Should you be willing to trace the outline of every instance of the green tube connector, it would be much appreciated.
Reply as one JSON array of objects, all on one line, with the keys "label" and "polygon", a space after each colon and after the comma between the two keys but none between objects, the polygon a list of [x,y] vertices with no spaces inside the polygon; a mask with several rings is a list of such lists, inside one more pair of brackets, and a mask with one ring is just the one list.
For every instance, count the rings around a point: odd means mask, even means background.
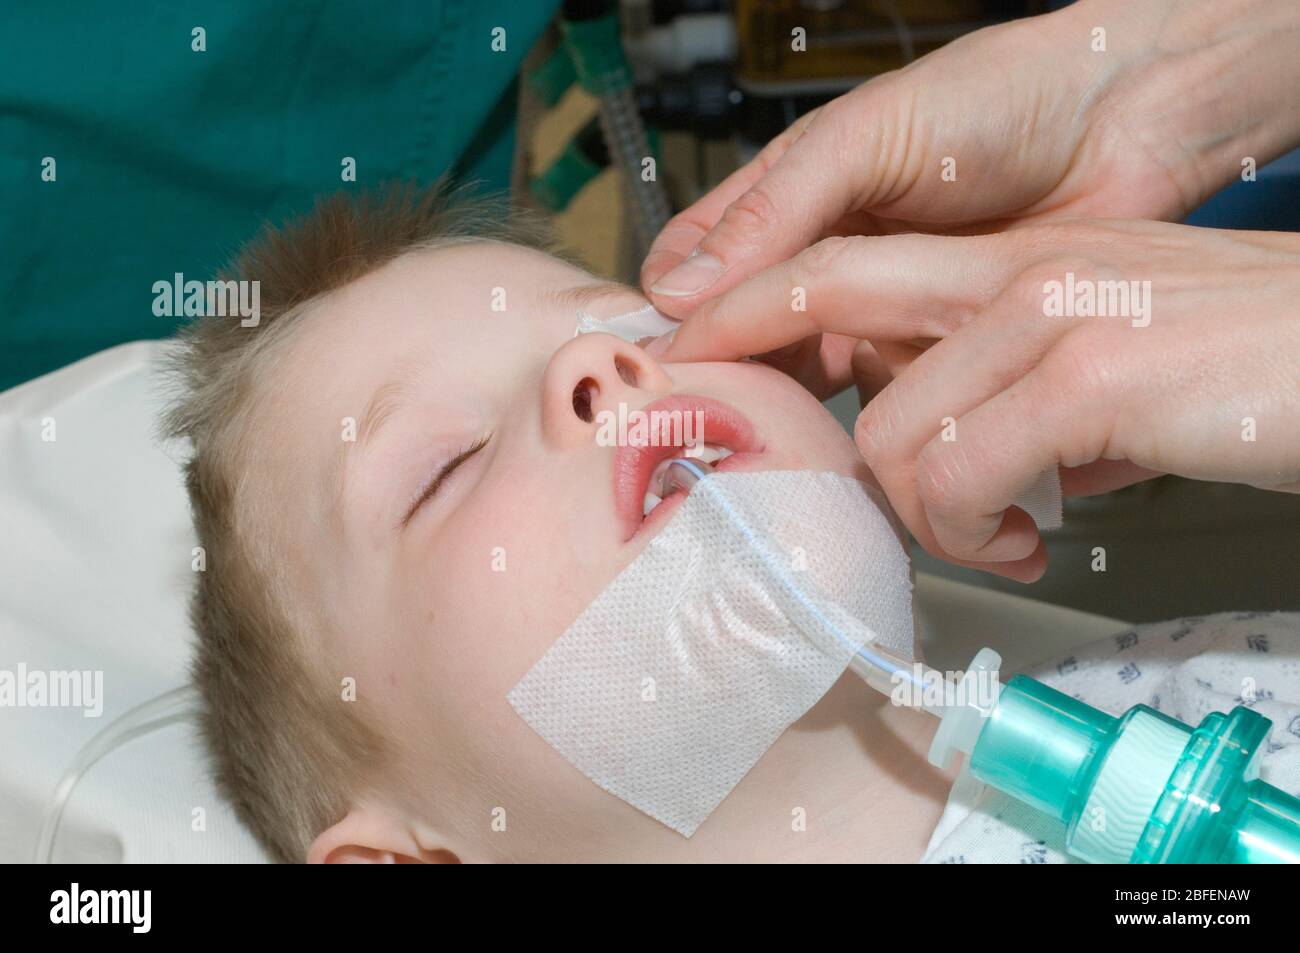
[{"label": "green tube connector", "polygon": [[1237,707],[1230,713],[1211,712],[1196,730],[1142,704],[1116,718],[1021,674],[1002,687],[995,706],[981,718],[974,746],[957,745],[970,753],[970,771],[975,777],[1066,824],[1066,847],[1072,855],[1093,863],[1300,863],[1300,800],[1258,778],[1259,754],[1272,722],[1248,708]]}]

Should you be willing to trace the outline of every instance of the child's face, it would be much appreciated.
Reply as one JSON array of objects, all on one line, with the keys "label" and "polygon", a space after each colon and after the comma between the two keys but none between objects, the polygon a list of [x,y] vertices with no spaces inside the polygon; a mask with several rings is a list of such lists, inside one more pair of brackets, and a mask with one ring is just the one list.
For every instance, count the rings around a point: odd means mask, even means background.
[{"label": "child's face", "polygon": [[[597,441],[600,410],[637,410],[668,395],[692,395],[728,404],[753,430],[747,439],[720,425],[719,443],[746,439],[734,469],[819,469],[870,479],[848,436],[810,394],[785,375],[754,363],[660,365],[639,348],[609,334],[574,335],[577,308],[601,318],[642,307],[644,298],[616,285],[580,302],[572,290],[597,284],[588,274],[540,253],[508,245],[478,243],[410,254],[331,295],[303,325],[269,387],[274,433],[268,444],[279,513],[292,544],[285,561],[302,589],[338,626],[321,637],[340,679],[350,676],[400,745],[396,761],[409,794],[401,805],[425,836],[470,857],[581,856],[586,845],[642,837],[681,841],[678,836],[595,786],[530,730],[508,705],[506,694],[588,604],[632,561],[672,513],[638,524],[644,484],[616,447]],[[481,443],[408,518],[411,503],[441,466]],[[592,409],[575,404],[575,390],[583,381]],[[381,412],[368,429],[363,423],[377,394]],[[503,816],[510,836],[493,832]]]}]

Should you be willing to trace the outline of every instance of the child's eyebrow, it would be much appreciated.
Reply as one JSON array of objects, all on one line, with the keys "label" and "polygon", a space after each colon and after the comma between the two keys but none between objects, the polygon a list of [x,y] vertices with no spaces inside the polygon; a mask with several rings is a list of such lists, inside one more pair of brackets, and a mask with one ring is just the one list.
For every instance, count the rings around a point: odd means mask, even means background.
[{"label": "child's eyebrow", "polygon": [[359,450],[362,454],[394,412],[410,400],[413,390],[423,368],[423,361],[409,357],[398,365],[391,377],[377,388],[371,397],[358,423],[355,442],[341,441],[340,450],[334,472],[334,513],[342,515],[348,478],[353,458],[357,455],[349,452],[350,447]]},{"label": "child's eyebrow", "polygon": [[540,304],[560,310],[581,308],[599,299],[617,294],[641,294],[637,288],[617,281],[599,281],[591,283],[559,289],[546,289],[539,296]]},{"label": "child's eyebrow", "polygon": [[364,449],[374,434],[378,433],[389,418],[408,398],[418,374],[419,366],[416,361],[408,360],[400,365],[395,375],[375,390],[359,423],[357,433],[358,449]]}]

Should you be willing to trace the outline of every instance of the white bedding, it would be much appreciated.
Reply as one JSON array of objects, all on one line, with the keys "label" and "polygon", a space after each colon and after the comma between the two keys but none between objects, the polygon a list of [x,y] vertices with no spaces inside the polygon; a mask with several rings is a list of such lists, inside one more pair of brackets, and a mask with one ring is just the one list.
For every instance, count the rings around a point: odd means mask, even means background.
[{"label": "white bedding", "polygon": [[[0,618],[0,667],[103,672],[103,715],[92,719],[71,708],[0,708],[0,861],[32,860],[40,818],[60,778],[85,743],[122,713],[184,683],[190,648],[185,599],[190,584],[192,533],[178,465],[153,438],[157,381],[151,369],[158,342],[142,342],[116,347],[0,395]],[[115,862],[261,860],[265,855],[217,796],[206,775],[189,725],[177,723],[119,748],[88,771],[69,800],[53,859]],[[52,418],[54,439],[45,441]]]}]

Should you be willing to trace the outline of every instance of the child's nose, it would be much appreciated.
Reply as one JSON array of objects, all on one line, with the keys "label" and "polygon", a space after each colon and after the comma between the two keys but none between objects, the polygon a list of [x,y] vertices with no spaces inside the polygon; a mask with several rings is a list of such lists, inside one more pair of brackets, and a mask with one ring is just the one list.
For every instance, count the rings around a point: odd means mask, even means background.
[{"label": "child's nose", "polygon": [[568,446],[582,440],[592,439],[606,413],[618,414],[621,403],[627,411],[638,409],[646,403],[671,391],[671,380],[659,364],[639,348],[612,335],[597,332],[578,335],[554,352],[543,376],[543,426],[547,439],[560,446]]}]

